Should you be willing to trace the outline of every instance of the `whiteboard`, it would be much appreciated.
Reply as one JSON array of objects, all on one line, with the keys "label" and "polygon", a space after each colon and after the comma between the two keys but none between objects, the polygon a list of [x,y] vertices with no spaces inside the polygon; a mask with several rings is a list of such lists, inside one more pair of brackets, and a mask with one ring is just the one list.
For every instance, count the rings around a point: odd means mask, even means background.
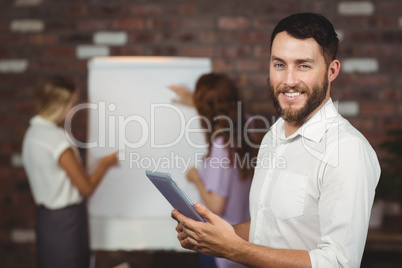
[{"label": "whiteboard", "polygon": [[167,88],[172,84],[182,84],[192,89],[200,75],[211,71],[211,61],[205,58],[161,57],[99,57],[89,61],[88,92],[89,102],[87,106],[89,117],[88,138],[86,143],[88,172],[93,172],[102,156],[119,150],[119,166],[110,169],[88,202],[91,232],[91,245],[93,249],[104,249],[108,250],[121,249],[131,250],[138,249],[180,249],[174,228],[176,222],[170,218],[172,208],[145,175],[146,168],[170,173],[178,184],[195,203],[200,200],[197,189],[185,179],[186,169],[200,163],[206,151],[206,144],[204,134],[200,127],[199,118],[194,108],[171,102],[176,95]]}]

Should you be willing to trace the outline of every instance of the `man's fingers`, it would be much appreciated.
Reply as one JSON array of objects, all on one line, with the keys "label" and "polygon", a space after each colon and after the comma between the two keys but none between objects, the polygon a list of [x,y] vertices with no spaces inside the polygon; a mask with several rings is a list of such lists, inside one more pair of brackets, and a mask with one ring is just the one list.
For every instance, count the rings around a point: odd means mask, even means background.
[{"label": "man's fingers", "polygon": [[219,218],[219,219],[221,218],[212,212],[205,206],[200,203],[196,203],[195,206],[195,208],[197,212],[200,216],[204,218],[209,222],[213,224],[214,224],[215,220],[215,219]]},{"label": "man's fingers", "polygon": [[178,240],[181,241],[187,238],[189,236],[187,234],[183,232],[179,232],[177,236]]},{"label": "man's fingers", "polygon": [[179,223],[180,223],[180,220],[177,219],[178,214],[180,214],[180,212],[176,209],[174,209],[171,214],[171,217]]},{"label": "man's fingers", "polygon": [[189,236],[184,240],[190,244],[194,246],[198,246],[197,247],[199,246],[199,242],[195,239],[190,236]]},{"label": "man's fingers", "polygon": [[174,209],[171,214],[171,217],[180,223],[183,227],[191,229],[193,229],[194,224],[195,224],[198,222],[193,220],[189,218],[188,218],[182,214],[176,209]]},{"label": "man's fingers", "polygon": [[183,231],[183,227],[181,223],[179,221],[176,227],[176,231],[178,232],[182,232]]},{"label": "man's fingers", "polygon": [[194,239],[198,239],[198,236],[192,229],[188,228],[185,227],[183,230],[184,233],[188,236]]}]

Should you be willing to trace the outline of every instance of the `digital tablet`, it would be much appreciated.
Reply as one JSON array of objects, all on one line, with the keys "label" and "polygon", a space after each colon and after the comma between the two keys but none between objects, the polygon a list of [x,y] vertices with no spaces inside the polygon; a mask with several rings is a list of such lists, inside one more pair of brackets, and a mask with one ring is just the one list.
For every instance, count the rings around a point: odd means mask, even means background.
[{"label": "digital tablet", "polygon": [[168,201],[172,206],[180,212],[187,217],[197,221],[201,221],[206,222],[206,220],[199,215],[196,211],[193,203],[187,196],[178,186],[171,177],[170,174],[161,172],[155,172],[150,170],[146,170],[146,175],[150,180]]}]

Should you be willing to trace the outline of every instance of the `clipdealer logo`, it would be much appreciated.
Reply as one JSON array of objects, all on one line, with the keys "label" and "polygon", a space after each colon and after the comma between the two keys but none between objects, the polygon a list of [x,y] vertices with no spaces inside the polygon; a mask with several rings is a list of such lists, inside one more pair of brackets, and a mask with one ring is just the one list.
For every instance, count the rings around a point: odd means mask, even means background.
[{"label": "clipdealer logo", "polygon": [[[239,123],[235,131],[234,124],[230,118],[226,116],[218,116],[212,120],[227,120],[229,127],[224,129],[214,131],[212,128],[212,122],[209,122],[207,118],[199,115],[193,116],[187,119],[184,113],[178,106],[167,103],[159,103],[151,104],[148,114],[149,118],[138,114],[124,115],[116,113],[116,104],[107,104],[104,100],[98,103],[87,103],[79,104],[72,108],[67,115],[64,125],[66,133],[72,133],[72,121],[75,115],[80,111],[85,109],[89,110],[97,116],[97,131],[95,140],[84,142],[78,140],[72,135],[67,134],[67,138],[78,147],[87,149],[96,148],[117,148],[121,151],[128,149],[138,149],[148,145],[152,149],[160,149],[173,148],[184,139],[190,148],[201,149],[205,149],[209,146],[206,142],[198,143],[192,137],[193,134],[200,133],[204,136],[207,131],[211,133],[213,139],[225,130],[230,136],[230,142],[223,146],[242,146],[241,142],[246,142],[251,148],[259,148],[261,144],[255,144],[249,137],[254,133],[266,133],[269,129],[271,124],[265,117],[257,115],[250,117],[245,120],[242,118],[241,103],[238,103],[237,120]],[[157,128],[157,113],[166,112],[168,109],[170,113],[174,113],[179,123],[178,132],[176,136],[168,142],[164,143],[158,143],[156,138]],[[138,126],[134,137],[133,133],[127,133],[127,129],[134,125]],[[254,119],[262,122],[260,129],[253,126]],[[142,157],[134,153],[129,157],[135,161]],[[125,154],[119,154],[119,160],[125,160]],[[204,121],[206,128],[201,128],[199,122]]]}]

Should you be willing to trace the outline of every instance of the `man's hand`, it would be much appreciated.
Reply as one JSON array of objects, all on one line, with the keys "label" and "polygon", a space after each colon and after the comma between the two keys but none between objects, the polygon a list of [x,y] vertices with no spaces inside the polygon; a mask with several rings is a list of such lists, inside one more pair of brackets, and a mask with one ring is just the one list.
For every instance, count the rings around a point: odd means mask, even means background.
[{"label": "man's hand", "polygon": [[222,257],[229,258],[233,248],[239,241],[245,241],[236,234],[233,227],[227,222],[207,209],[206,207],[199,203],[196,203],[195,207],[198,213],[204,218],[208,220],[208,222],[198,222],[186,217],[177,210],[172,210],[172,218],[179,222],[176,228],[181,246],[184,248],[201,252],[207,255],[212,255],[218,257]]}]

